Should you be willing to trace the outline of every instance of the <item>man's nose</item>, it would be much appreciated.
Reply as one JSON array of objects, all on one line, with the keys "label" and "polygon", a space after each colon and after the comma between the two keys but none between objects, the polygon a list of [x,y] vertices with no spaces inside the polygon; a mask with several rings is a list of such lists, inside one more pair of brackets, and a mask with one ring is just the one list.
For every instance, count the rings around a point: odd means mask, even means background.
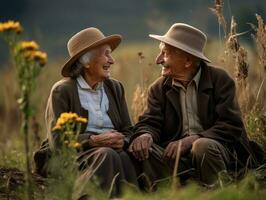
[{"label": "man's nose", "polygon": [[156,58],[155,62],[157,63],[155,64],[162,64],[163,62],[163,58],[161,54],[159,54]]}]

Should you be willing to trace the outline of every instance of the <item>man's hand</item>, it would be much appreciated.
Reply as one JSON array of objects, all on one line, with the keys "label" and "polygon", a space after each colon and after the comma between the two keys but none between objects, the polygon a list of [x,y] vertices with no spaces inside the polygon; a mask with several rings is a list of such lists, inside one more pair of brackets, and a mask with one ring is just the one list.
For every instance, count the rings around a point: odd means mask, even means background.
[{"label": "man's hand", "polygon": [[176,159],[176,156],[179,145],[181,145],[180,150],[180,156],[182,156],[184,155],[191,150],[193,142],[199,138],[199,136],[197,135],[191,135],[176,141],[170,142],[166,148],[163,155],[163,158],[168,159]]},{"label": "man's hand", "polygon": [[111,131],[107,131],[109,132],[102,133],[98,135],[92,135],[90,138],[90,145],[93,147],[108,147],[116,149],[122,149],[124,145],[124,140],[125,136],[121,133],[116,131],[117,130],[113,130]]},{"label": "man's hand", "polygon": [[147,133],[143,134],[134,139],[130,146],[128,150],[132,153],[134,157],[140,161],[147,159],[148,159],[149,155],[149,150],[153,142],[153,140],[151,134]]}]

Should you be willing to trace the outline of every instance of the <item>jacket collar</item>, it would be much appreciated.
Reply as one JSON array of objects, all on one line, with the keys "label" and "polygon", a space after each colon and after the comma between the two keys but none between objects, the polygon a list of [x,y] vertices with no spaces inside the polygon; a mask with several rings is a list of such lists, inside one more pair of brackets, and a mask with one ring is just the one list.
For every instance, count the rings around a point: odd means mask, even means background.
[{"label": "jacket collar", "polygon": [[[213,88],[213,84],[211,78],[211,72],[209,67],[203,62],[202,61],[200,65],[202,72],[201,70],[201,75],[199,83],[198,94],[197,93],[198,110],[200,121],[204,128],[206,128],[208,124],[208,112],[206,112],[208,109],[209,105],[210,95],[208,91]],[[164,82],[164,86],[166,90],[166,96],[173,106],[180,120],[181,125],[182,124],[182,115],[181,110],[179,89],[174,88],[172,85],[172,78],[167,77],[169,78],[165,78]],[[179,131],[183,130],[182,129],[181,126]]]},{"label": "jacket collar", "polygon": [[209,67],[206,63],[202,61],[200,64],[201,70],[202,70],[200,79],[199,84],[199,92],[202,92],[208,89],[212,89],[213,88],[213,84],[211,78],[211,74],[210,74],[211,72]]},{"label": "jacket collar", "polygon": [[[112,84],[110,80],[107,80],[103,81],[103,86],[105,91],[108,98],[109,104],[109,109],[107,112],[112,122],[115,127],[118,127],[119,123],[119,118],[118,120],[119,112],[117,109],[116,101],[114,93],[112,87],[113,89]],[[78,92],[78,81],[77,79],[67,78],[68,80],[71,84],[73,89],[74,94],[74,100],[75,98],[78,105],[79,114],[78,112],[78,114],[86,118],[88,117],[88,111],[84,109],[81,105]],[[84,132],[86,128],[87,124],[83,124],[81,130],[82,128],[81,132]]]},{"label": "jacket collar", "polygon": [[[209,67],[206,63],[202,61],[200,64],[201,70],[201,72],[199,80],[198,90],[201,92],[205,91],[205,90],[213,88],[213,84],[211,80],[211,77],[210,72],[211,74]],[[170,77],[166,77],[164,81],[164,85],[167,87],[172,87],[172,85],[173,79]]]}]

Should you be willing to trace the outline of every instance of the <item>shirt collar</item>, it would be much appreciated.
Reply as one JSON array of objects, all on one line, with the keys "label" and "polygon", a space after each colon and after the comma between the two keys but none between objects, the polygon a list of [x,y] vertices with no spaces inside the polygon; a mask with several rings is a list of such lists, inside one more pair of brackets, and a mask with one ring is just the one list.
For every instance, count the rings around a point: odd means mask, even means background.
[{"label": "shirt collar", "polygon": [[96,90],[100,90],[103,86],[103,82],[99,82],[97,85],[95,90],[91,88],[90,84],[89,86],[88,84],[85,80],[82,75],[80,75],[77,77],[77,81],[80,88],[86,90],[94,90],[94,91]]},{"label": "shirt collar", "polygon": [[[189,86],[193,81],[196,85],[196,88],[198,88],[201,74],[201,67],[199,67],[199,69],[195,76],[193,78],[188,85]],[[173,78],[172,85],[179,87],[184,88],[184,86],[176,80],[174,79]]]},{"label": "shirt collar", "polygon": [[199,67],[199,69],[197,73],[192,80],[196,83],[196,87],[198,88],[201,75],[201,67]]}]

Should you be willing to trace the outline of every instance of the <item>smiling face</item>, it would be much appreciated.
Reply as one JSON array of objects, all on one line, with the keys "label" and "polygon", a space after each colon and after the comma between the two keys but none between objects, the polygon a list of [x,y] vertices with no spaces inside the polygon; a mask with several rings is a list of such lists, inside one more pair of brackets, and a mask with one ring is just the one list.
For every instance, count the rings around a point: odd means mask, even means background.
[{"label": "smiling face", "polygon": [[85,68],[84,72],[89,76],[95,81],[99,82],[109,78],[110,76],[110,67],[113,63],[114,65],[114,60],[111,55],[112,50],[111,49],[109,45],[103,45],[91,51],[92,54],[89,63],[84,66]]},{"label": "smiling face", "polygon": [[179,77],[183,75],[185,73],[187,64],[187,58],[185,54],[186,54],[184,51],[184,53],[180,50],[164,43],[160,43],[159,50],[160,48],[160,52],[156,59],[156,64],[160,64],[162,67],[162,69],[161,74],[164,76]]},{"label": "smiling face", "polygon": [[182,81],[186,81],[190,80],[192,75],[194,74],[197,67],[194,67],[198,65],[199,59],[194,56],[179,49],[171,46],[162,42],[161,42],[159,47],[160,51],[156,59],[156,64],[160,64],[162,68],[161,75],[167,77],[172,77],[178,80]]}]

